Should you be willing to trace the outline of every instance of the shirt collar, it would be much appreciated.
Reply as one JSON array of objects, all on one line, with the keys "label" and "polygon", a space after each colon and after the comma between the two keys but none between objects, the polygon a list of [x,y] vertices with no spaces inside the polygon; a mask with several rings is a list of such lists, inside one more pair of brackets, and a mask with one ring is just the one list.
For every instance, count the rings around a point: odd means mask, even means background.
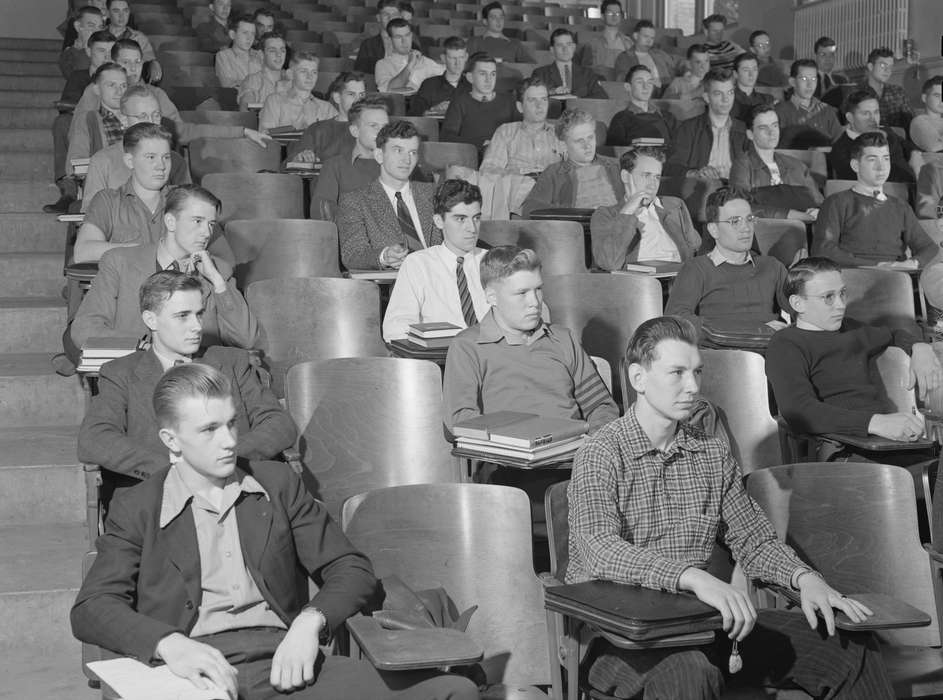
[{"label": "shirt collar", "polygon": [[165,270],[173,264],[176,260],[166,250],[163,239],[157,244],[156,259],[157,265],[163,270]]},{"label": "shirt collar", "polygon": [[729,114],[724,119],[723,123],[718,124],[715,116],[708,110],[707,115],[710,124],[713,129],[718,129],[729,128],[732,122]]},{"label": "shirt collar", "polygon": [[157,350],[152,342],[151,349],[161,365],[164,372],[173,367],[178,360],[184,363],[191,363],[193,358],[189,358],[182,360],[165,355]]},{"label": "shirt collar", "polygon": [[634,438],[629,441],[628,446],[629,457],[636,460],[652,453],[668,455],[679,449],[695,452],[703,449],[702,443],[699,439],[695,429],[683,422],[678,422],[675,437],[669,445],[667,450],[663,452],[653,445],[639,422],[636,413],[636,407],[634,403],[626,412],[622,419],[626,431]]},{"label": "shirt collar", "polygon": [[[195,496],[183,480],[176,467],[172,465],[165,479],[158,526],[162,529],[179,516],[190,503]],[[271,500],[268,493],[255,478],[248,474],[237,470],[232,479],[224,488],[228,489],[233,488],[239,493],[255,493],[263,495],[267,500]],[[234,498],[231,502],[235,502],[238,498]]]},{"label": "shirt collar", "polygon": [[392,200],[394,199],[396,192],[401,192],[403,199],[407,202],[411,200],[411,189],[408,182],[399,190],[395,190],[380,180],[378,179],[380,185],[386,193],[388,197]]},{"label": "shirt collar", "polygon": [[[732,265],[740,265],[740,263],[736,263],[725,257],[718,247],[715,246],[707,255],[716,268],[717,267],[724,263],[728,263]],[[751,264],[755,266],[755,262],[751,253],[748,252],[746,262],[742,264]]]},{"label": "shirt collar", "polygon": [[[479,336],[476,343],[480,344],[497,343],[503,339],[510,345],[519,345],[524,343],[518,342],[518,338],[509,338],[505,332],[499,325],[494,317],[493,309],[489,309],[488,313],[485,316],[479,323]],[[550,327],[541,320],[541,325],[535,330],[532,336],[531,344],[544,335],[550,335]]]}]

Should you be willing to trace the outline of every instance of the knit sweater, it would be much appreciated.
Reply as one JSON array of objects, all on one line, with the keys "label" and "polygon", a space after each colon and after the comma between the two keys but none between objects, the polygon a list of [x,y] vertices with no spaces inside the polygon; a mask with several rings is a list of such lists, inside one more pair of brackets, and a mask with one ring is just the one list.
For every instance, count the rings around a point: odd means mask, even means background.
[{"label": "knit sweater", "polygon": [[470,92],[461,91],[453,95],[441,126],[440,140],[445,141],[470,143],[481,149],[485,141],[490,140],[499,125],[520,120],[520,114],[516,109],[514,97],[506,93],[497,93],[491,101],[481,102],[475,99]]}]

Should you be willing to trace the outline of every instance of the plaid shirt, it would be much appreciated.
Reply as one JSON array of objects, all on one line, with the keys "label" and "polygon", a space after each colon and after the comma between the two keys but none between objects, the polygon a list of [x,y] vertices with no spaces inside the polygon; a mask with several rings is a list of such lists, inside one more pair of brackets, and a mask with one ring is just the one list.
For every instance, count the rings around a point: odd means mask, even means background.
[{"label": "plaid shirt", "polygon": [[565,578],[569,583],[598,578],[676,592],[680,575],[688,567],[706,568],[716,539],[721,537],[749,577],[788,586],[797,570],[808,568],[788,546],[779,541],[775,531],[760,508],[744,491],[740,468],[725,444],[694,427],[680,423],[675,439],[664,453],[654,448],[637,420],[634,404],[623,417],[600,429],[577,453],[569,490],[570,564]]},{"label": "plaid shirt", "polygon": [[117,116],[102,105],[98,108],[102,123],[102,129],[105,140],[105,145],[110,146],[123,140],[124,125]]},{"label": "plaid shirt", "polygon": [[[878,98],[881,125],[885,127],[899,127],[906,130],[914,116],[910,101],[903,87],[894,84],[886,83],[881,94]],[[873,90],[865,80],[859,87],[864,90]]]}]

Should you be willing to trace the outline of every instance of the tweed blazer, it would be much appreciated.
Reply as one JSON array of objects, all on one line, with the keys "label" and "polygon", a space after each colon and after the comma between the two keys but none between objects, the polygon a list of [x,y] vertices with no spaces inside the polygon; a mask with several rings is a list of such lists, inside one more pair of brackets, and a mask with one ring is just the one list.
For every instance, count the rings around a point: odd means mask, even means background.
[{"label": "tweed blazer", "polygon": [[[573,62],[572,67],[572,94],[579,98],[608,99],[608,95],[599,83],[599,76],[591,69]],[[532,76],[541,78],[551,92],[556,88],[562,87],[563,83],[562,77],[556,63],[552,63],[534,69]]]}]

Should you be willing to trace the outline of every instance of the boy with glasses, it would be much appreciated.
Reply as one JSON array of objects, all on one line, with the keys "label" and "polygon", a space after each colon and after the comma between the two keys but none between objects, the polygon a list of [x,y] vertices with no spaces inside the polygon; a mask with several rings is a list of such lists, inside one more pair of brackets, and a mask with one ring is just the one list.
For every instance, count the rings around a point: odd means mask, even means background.
[{"label": "boy with glasses", "polygon": [[781,128],[781,140],[780,144],[782,148],[810,148],[830,145],[842,135],[842,129],[835,109],[814,96],[819,80],[818,65],[810,59],[799,59],[791,65],[789,83],[793,90],[792,97],[775,105]]}]

